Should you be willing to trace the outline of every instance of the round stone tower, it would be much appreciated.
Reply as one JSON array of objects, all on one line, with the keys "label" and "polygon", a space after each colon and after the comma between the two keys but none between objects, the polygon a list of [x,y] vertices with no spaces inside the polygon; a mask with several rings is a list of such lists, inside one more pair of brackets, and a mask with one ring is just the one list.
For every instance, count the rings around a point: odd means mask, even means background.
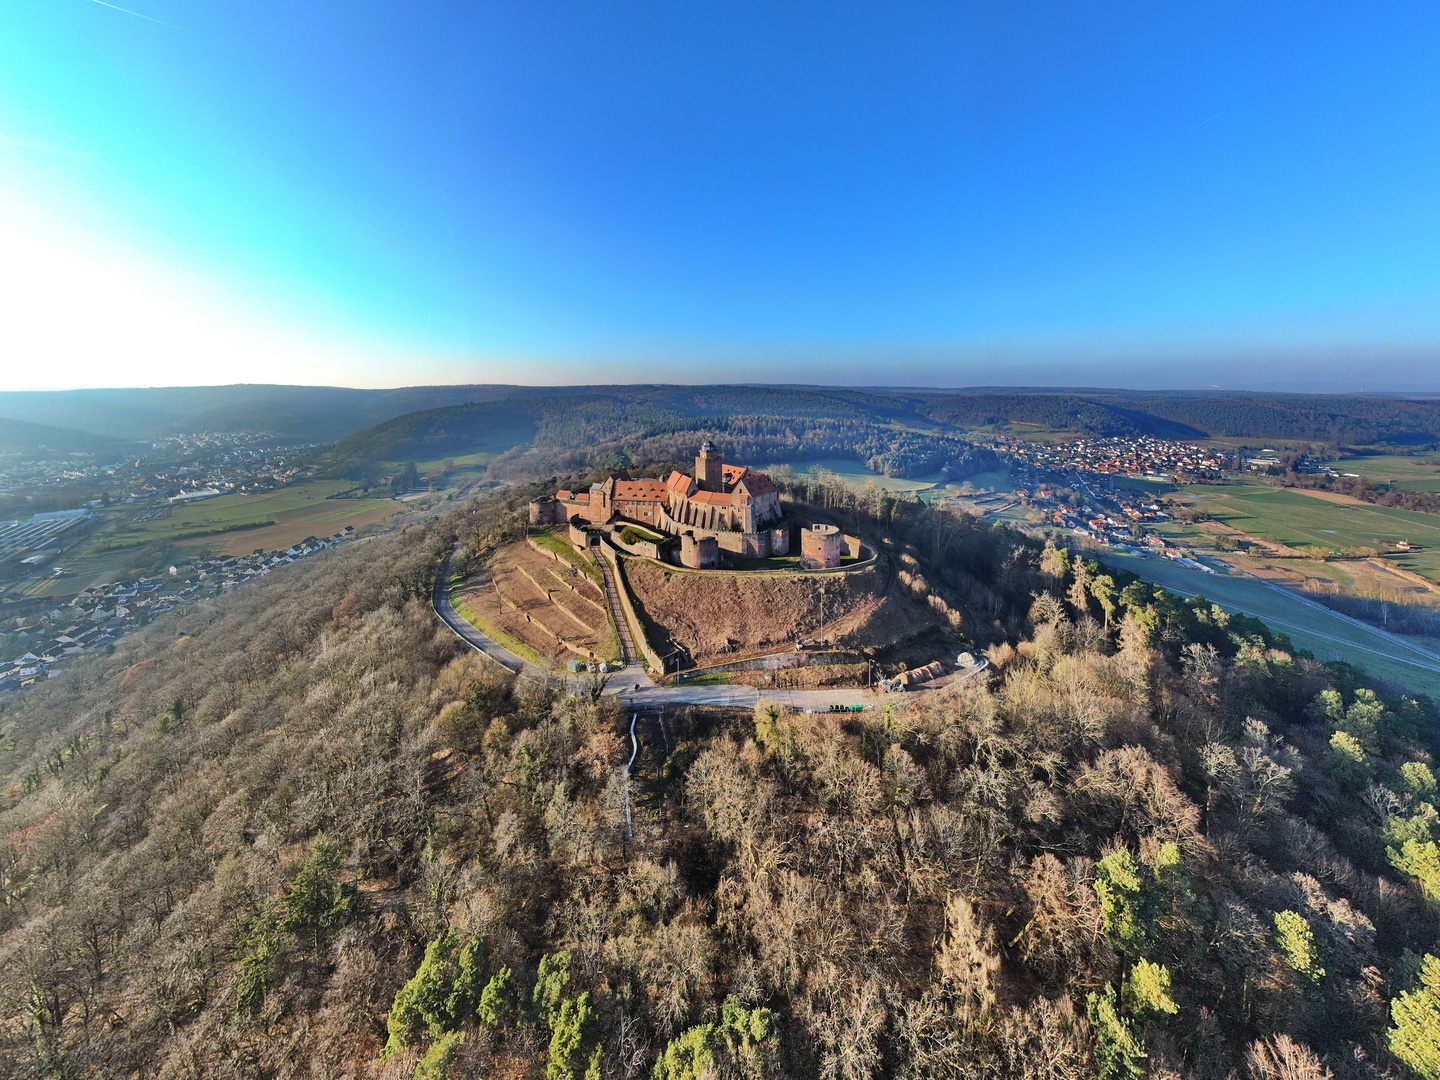
[{"label": "round stone tower", "polygon": [[802,531],[801,566],[807,569],[825,569],[839,567],[842,563],[844,548],[843,537],[839,528],[833,525],[823,524],[815,524]]},{"label": "round stone tower", "polygon": [[680,556],[682,565],[694,569],[714,569],[720,566],[718,542],[714,536],[704,535],[697,537],[694,531],[687,531],[681,535],[681,551]]}]

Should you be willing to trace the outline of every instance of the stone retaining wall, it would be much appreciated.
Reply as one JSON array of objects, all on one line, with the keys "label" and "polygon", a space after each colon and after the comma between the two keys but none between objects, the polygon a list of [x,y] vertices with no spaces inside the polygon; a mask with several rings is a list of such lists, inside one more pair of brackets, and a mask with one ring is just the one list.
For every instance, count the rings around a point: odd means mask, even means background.
[{"label": "stone retaining wall", "polygon": [[599,547],[602,556],[610,562],[613,570],[616,588],[623,612],[630,625],[633,640],[656,676],[663,676],[665,669],[664,661],[650,644],[644,630],[644,625],[635,610],[618,555],[610,545],[602,542]]},{"label": "stone retaining wall", "polygon": [[794,650],[704,667],[691,669],[677,675],[677,681],[704,675],[732,672],[774,670],[815,665],[826,665],[863,663],[864,657],[859,653],[840,650],[814,651]]}]

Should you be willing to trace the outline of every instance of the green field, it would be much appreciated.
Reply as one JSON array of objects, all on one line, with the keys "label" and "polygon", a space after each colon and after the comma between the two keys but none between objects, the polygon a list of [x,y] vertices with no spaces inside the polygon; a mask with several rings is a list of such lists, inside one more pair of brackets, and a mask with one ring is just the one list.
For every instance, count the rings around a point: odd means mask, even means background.
[{"label": "green field", "polygon": [[[489,451],[466,454],[449,455],[439,458],[415,462],[419,475],[438,489],[451,490],[467,486],[484,478],[488,465],[500,455]],[[374,464],[373,471],[378,474],[397,473],[405,466],[405,462],[383,462]],[[450,471],[444,471],[448,461]]]},{"label": "green field", "polygon": [[859,488],[873,481],[883,491],[919,493],[927,497],[941,497],[953,495],[963,490],[976,491],[1007,491],[1014,488],[1009,471],[982,473],[968,478],[962,482],[949,482],[944,473],[938,471],[916,478],[889,478],[871,471],[860,461],[842,459],[821,459],[795,462],[778,462],[756,467],[762,470],[772,470],[783,465],[793,469],[797,478],[816,467],[826,469],[847,485]]},{"label": "green field", "polygon": [[603,577],[600,570],[590,558],[578,551],[566,536],[544,530],[531,529],[527,537],[545,548],[557,554],[563,559],[576,567],[597,583],[603,584]]},{"label": "green field", "polygon": [[336,532],[350,521],[374,516],[376,512],[393,506],[392,500],[327,500],[329,496],[349,487],[344,481],[318,480],[301,480],[274,491],[252,496],[234,494],[220,496],[187,505],[174,506],[169,517],[154,521],[122,523],[112,532],[99,538],[90,554],[136,547],[151,543],[181,542],[200,537],[222,538],[229,533],[274,522],[290,525],[314,525],[316,534]]},{"label": "green field", "polygon": [[1423,646],[1348,619],[1298,595],[1250,578],[1206,574],[1159,558],[1138,558],[1106,553],[1101,561],[1130,571],[1141,578],[1177,592],[1202,595],[1224,608],[1260,617],[1275,631],[1289,636],[1296,645],[1323,660],[1343,660],[1368,670],[1373,676],[1440,699],[1440,662],[1425,652]]},{"label": "green field", "polygon": [[[447,461],[453,465],[456,471],[470,470],[478,467],[482,469],[497,458],[499,454],[488,452],[479,452],[469,454],[448,456],[425,461],[416,462],[418,471],[424,475],[440,472]],[[403,466],[403,463],[387,463],[398,466]]]},{"label": "green field", "polygon": [[1342,550],[1367,548],[1388,549],[1402,539],[1422,546],[1423,550],[1392,558],[1395,564],[1440,582],[1440,516],[1385,507],[1329,501],[1296,491],[1255,484],[1236,484],[1223,487],[1189,488],[1186,495],[1216,520],[1261,539],[1270,540],[1298,548],[1318,547]]},{"label": "green field", "polygon": [[1354,473],[1372,481],[1410,490],[1429,492],[1440,491],[1440,455],[1428,454],[1408,457],[1381,455],[1352,458],[1334,462],[1333,466],[1343,473]]}]

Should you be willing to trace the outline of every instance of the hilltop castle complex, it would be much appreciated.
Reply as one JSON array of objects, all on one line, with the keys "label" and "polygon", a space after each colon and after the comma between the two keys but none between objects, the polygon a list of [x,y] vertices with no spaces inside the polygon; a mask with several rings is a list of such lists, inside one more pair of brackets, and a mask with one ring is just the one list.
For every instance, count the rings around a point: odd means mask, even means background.
[{"label": "hilltop castle complex", "polygon": [[721,549],[743,557],[760,558],[790,553],[790,525],[784,519],[777,489],[767,474],[741,466],[723,464],[719,451],[707,440],[697,455],[693,477],[675,469],[665,481],[649,479],[633,480],[623,471],[591,486],[588,491],[563,490],[530,503],[530,521],[536,524],[604,525],[621,521],[635,522],[681,539],[681,564],[699,568],[719,566]]}]

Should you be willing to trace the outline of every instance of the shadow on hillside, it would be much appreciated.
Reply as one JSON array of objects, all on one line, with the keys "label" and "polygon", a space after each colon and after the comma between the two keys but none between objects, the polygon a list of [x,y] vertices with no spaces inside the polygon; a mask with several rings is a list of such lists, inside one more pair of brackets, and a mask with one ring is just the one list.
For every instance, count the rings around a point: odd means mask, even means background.
[{"label": "shadow on hillside", "polygon": [[1331,609],[1397,634],[1434,639],[1440,639],[1440,604],[1425,602],[1407,602],[1390,599],[1313,591],[1307,591],[1305,595]]}]

